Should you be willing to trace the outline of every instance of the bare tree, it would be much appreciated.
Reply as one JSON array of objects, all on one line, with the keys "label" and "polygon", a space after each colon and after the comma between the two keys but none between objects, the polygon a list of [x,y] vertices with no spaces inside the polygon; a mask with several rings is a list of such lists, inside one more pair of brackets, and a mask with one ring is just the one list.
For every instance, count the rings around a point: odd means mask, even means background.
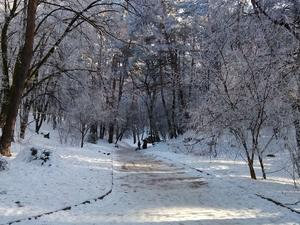
[{"label": "bare tree", "polygon": [[29,0],[28,3],[27,14],[27,18],[25,38],[24,45],[19,52],[14,70],[13,82],[11,87],[9,99],[9,103],[7,107],[7,112],[6,121],[2,131],[1,143],[1,147],[0,151],[2,155],[9,156],[11,155],[10,148],[14,130],[16,119],[24,88],[27,75],[28,74],[33,54],[33,50],[35,30],[35,23],[37,8],[38,0]]}]

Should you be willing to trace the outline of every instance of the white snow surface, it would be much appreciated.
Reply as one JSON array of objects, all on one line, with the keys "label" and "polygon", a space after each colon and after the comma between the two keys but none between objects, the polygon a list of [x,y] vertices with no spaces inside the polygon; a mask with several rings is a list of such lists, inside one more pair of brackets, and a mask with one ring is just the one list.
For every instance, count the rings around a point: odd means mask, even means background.
[{"label": "white snow surface", "polygon": [[[0,224],[4,224],[16,220],[25,218],[47,212],[58,210],[67,206],[77,204],[83,201],[99,196],[111,188],[111,157],[104,153],[111,152],[111,147],[88,145],[83,149],[69,146],[62,146],[56,141],[45,139],[40,135],[32,135],[26,141],[17,143],[13,145],[14,154],[12,158],[6,158],[9,162],[9,170],[0,172]],[[33,146],[39,149],[46,149],[53,152],[50,162],[41,167],[41,162],[36,161],[28,162],[27,158],[28,154],[26,152]]]},{"label": "white snow surface", "polygon": [[[257,196],[259,194],[280,202],[300,212],[300,203],[292,205],[300,200],[300,190],[294,186],[294,182],[288,170],[284,169],[290,157],[286,152],[276,154],[276,158],[269,158],[265,161],[268,180],[259,179],[255,181],[250,179],[246,163],[241,158],[223,155],[218,158],[213,158],[174,151],[174,146],[163,143],[158,144],[146,150],[135,151],[129,140],[120,143],[118,148],[103,142],[96,145],[88,144],[82,149],[69,146],[63,146],[53,139],[47,140],[38,135],[31,135],[31,137],[20,143],[14,144],[14,157],[9,159],[9,170],[0,173],[0,224],[7,224],[18,219],[22,219],[72,206],[70,210],[58,212],[35,219],[23,220],[15,224],[26,225],[67,225],[71,224],[86,225],[112,225],[116,224],[133,225],[143,224],[164,225],[213,225],[217,224],[246,225],[257,225],[278,224],[291,225],[300,224],[300,215]],[[55,156],[50,166],[41,166],[34,163],[28,163],[16,156],[32,145],[53,151]],[[101,200],[73,207],[84,201],[94,199],[108,192],[112,187],[112,193]],[[112,184],[112,170],[113,172],[113,187]],[[260,167],[256,166],[258,172]]]}]

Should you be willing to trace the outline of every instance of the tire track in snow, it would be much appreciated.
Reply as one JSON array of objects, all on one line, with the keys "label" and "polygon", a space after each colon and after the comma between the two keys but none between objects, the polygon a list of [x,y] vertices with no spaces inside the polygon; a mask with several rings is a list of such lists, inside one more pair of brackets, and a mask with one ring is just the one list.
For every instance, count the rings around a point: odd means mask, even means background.
[{"label": "tire track in snow", "polygon": [[292,212],[299,214],[300,214],[300,211],[294,209],[282,203],[271,198],[269,198],[259,194],[255,194],[256,196],[260,198],[268,201],[271,202],[276,205],[287,209],[291,211]]}]

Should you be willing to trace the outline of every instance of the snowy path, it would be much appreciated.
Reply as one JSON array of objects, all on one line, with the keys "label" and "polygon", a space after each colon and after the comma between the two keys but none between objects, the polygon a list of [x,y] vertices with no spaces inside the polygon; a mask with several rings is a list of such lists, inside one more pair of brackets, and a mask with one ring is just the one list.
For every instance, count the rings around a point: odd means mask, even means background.
[{"label": "snowy path", "polygon": [[121,148],[115,154],[114,172],[115,174],[114,186],[112,194],[102,201],[78,207],[71,210],[57,213],[40,218],[35,221],[30,221],[19,223],[23,225],[27,224],[44,225],[65,225],[69,224],[88,225],[111,225],[118,224],[131,225],[140,224],[193,225],[230,224],[234,225],[243,224],[251,225],[270,224],[299,224],[300,217],[292,213],[288,210],[278,208],[278,207],[266,202],[250,193],[242,186],[237,189],[234,184],[217,178],[213,176],[209,177],[201,178],[201,174],[180,166],[175,163],[167,162],[141,152],[136,152],[128,148]]}]

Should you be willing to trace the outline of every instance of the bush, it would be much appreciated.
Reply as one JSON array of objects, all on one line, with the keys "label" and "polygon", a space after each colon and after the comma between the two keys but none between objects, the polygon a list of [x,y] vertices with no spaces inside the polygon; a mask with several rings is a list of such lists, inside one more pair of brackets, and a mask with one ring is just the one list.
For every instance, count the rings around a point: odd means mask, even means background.
[{"label": "bush", "polygon": [[4,158],[0,157],[0,171],[3,171],[8,169],[8,163]]},{"label": "bush", "polygon": [[52,155],[52,152],[48,150],[39,150],[33,147],[30,149],[31,153],[31,157],[30,161],[39,160],[41,161],[41,165],[43,165],[50,160],[50,156]]},{"label": "bush", "polygon": [[151,143],[152,144],[156,142],[160,142],[161,141],[159,137],[157,136],[149,136],[142,141],[145,141],[148,143]]},{"label": "bush", "polygon": [[17,159],[27,163],[34,162],[38,165],[47,165],[51,167],[54,156],[52,151],[47,149],[39,148],[35,147],[31,147],[24,150],[18,154]]}]

